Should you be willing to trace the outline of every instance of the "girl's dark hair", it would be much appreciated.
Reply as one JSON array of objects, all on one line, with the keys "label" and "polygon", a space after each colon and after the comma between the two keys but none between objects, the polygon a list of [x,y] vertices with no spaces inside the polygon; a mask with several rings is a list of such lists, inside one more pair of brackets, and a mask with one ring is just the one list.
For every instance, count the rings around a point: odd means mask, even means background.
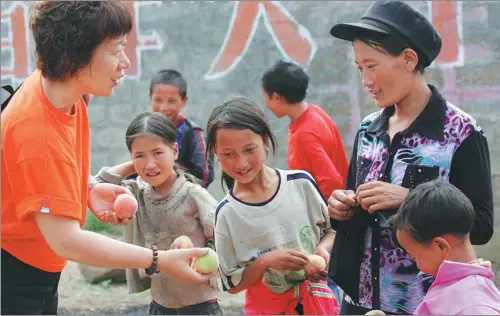
[{"label": "girl's dark hair", "polygon": [[447,234],[453,234],[461,237],[465,237],[469,235],[473,227],[475,215],[474,208],[470,200],[457,188],[451,184],[438,180],[434,180],[419,185],[411,191],[406,199],[402,204],[396,214],[390,220],[396,230],[404,231],[410,234],[415,241],[424,244],[431,242],[434,238]]},{"label": "girl's dark hair", "polygon": [[[213,110],[209,117],[206,130],[207,135],[206,154],[209,162],[213,164],[214,158],[214,154],[216,143],[216,131],[224,128],[240,130],[248,129],[261,136],[267,145],[270,140],[272,148],[274,154],[277,148],[277,141],[275,135],[272,133],[268,119],[263,110],[257,104],[245,97],[241,96],[236,96],[224,102]],[[221,183],[231,190],[234,185],[234,179],[222,171],[222,176]]]},{"label": "girl's dark hair", "polygon": [[[155,136],[161,138],[168,146],[174,146],[177,138],[177,130],[171,121],[165,116],[159,113],[144,112],[137,115],[131,122],[126,132],[126,144],[129,151],[132,152],[132,145],[136,138],[142,136]],[[194,176],[188,173],[179,165],[175,162],[174,169],[177,175],[184,174],[188,180],[194,183],[200,184],[200,181]]]},{"label": "girl's dark hair", "polygon": [[425,69],[425,54],[421,53],[419,49],[415,47],[402,37],[394,33],[388,36],[375,33],[371,32],[361,32],[357,35],[356,39],[361,41],[378,51],[385,54],[388,54],[394,57],[400,56],[403,51],[408,48],[414,50],[417,54],[418,58],[418,62],[415,68],[415,72],[424,73]]},{"label": "girl's dark hair", "polygon": [[40,1],[33,4],[30,19],[30,27],[35,41],[37,61],[37,68],[41,70],[43,76],[51,80],[62,80],[68,77],[72,77],[90,64],[95,49],[105,40],[118,38],[131,32],[133,24],[133,18],[124,3],[118,0],[108,0],[106,1]]}]

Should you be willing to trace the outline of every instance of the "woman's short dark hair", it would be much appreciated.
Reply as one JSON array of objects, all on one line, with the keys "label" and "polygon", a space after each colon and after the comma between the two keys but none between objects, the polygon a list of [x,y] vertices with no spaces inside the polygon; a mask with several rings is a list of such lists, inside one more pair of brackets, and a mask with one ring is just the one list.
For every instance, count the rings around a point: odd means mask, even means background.
[{"label": "woman's short dark hair", "polygon": [[411,191],[406,199],[402,204],[396,214],[391,218],[391,222],[397,230],[408,232],[416,242],[425,243],[431,242],[434,238],[447,234],[453,234],[462,237],[469,235],[473,226],[475,215],[474,208],[470,200],[457,188],[451,184],[439,180],[435,180],[421,184]]},{"label": "woman's short dark hair", "polygon": [[122,2],[117,0],[108,0],[104,1],[41,1],[33,4],[30,19],[30,28],[33,34],[36,47],[37,68],[41,70],[43,76],[51,80],[62,80],[75,75],[90,64],[95,49],[105,40],[117,38],[131,32],[133,20],[131,14]]},{"label": "woman's short dark hair", "polygon": [[382,53],[385,53],[395,57],[400,56],[402,52],[406,49],[411,49],[415,51],[418,57],[418,62],[415,68],[415,72],[424,73],[425,69],[425,63],[424,59],[426,58],[424,54],[420,52],[420,50],[412,45],[406,40],[402,37],[394,33],[388,36],[372,32],[360,32],[356,37],[356,39],[361,41],[378,51]]}]

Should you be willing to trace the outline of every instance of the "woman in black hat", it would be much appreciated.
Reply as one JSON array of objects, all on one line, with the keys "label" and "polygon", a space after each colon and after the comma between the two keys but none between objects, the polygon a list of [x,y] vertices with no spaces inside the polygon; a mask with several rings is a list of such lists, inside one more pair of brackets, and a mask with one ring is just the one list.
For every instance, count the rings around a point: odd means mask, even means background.
[{"label": "woman in black hat", "polygon": [[421,13],[402,1],[376,1],[366,12],[359,23],[335,24],[330,31],[332,36],[352,42],[356,61],[363,86],[369,91],[381,111],[371,114],[362,121],[356,137],[345,190],[335,190],[329,200],[329,212],[337,235],[331,256],[329,272],[334,281],[341,286],[345,293],[341,314],[363,314],[372,309],[382,310],[388,314],[412,314],[434,280],[431,276],[420,272],[414,261],[398,244],[395,233],[388,220],[396,211],[411,189],[422,183],[438,178],[453,184],[466,194],[473,203],[476,215],[471,236],[472,244],[486,244],[493,234],[493,202],[488,144],[482,130],[471,116],[446,101],[435,87],[427,84],[423,74],[426,67],[430,65],[440,52],[441,38],[432,25]]}]

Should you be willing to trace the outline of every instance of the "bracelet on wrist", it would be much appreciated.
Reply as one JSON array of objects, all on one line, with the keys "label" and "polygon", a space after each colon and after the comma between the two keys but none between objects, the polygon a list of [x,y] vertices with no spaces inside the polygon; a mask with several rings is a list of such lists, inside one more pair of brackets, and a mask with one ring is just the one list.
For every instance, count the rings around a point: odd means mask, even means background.
[{"label": "bracelet on wrist", "polygon": [[145,271],[146,275],[150,276],[154,274],[156,274],[160,272],[157,267],[158,261],[158,250],[156,246],[151,246],[151,251],[152,249],[153,255],[152,264],[150,268],[145,269]]}]

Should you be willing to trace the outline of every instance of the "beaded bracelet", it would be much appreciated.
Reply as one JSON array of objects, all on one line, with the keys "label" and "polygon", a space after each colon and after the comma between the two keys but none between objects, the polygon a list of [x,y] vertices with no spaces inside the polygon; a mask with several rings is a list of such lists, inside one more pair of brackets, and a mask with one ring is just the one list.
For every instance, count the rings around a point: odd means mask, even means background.
[{"label": "beaded bracelet", "polygon": [[150,276],[154,274],[156,274],[160,272],[157,268],[158,260],[158,250],[156,246],[151,246],[152,252],[153,250],[153,255],[152,264],[150,268],[145,269],[145,271],[146,275]]}]

